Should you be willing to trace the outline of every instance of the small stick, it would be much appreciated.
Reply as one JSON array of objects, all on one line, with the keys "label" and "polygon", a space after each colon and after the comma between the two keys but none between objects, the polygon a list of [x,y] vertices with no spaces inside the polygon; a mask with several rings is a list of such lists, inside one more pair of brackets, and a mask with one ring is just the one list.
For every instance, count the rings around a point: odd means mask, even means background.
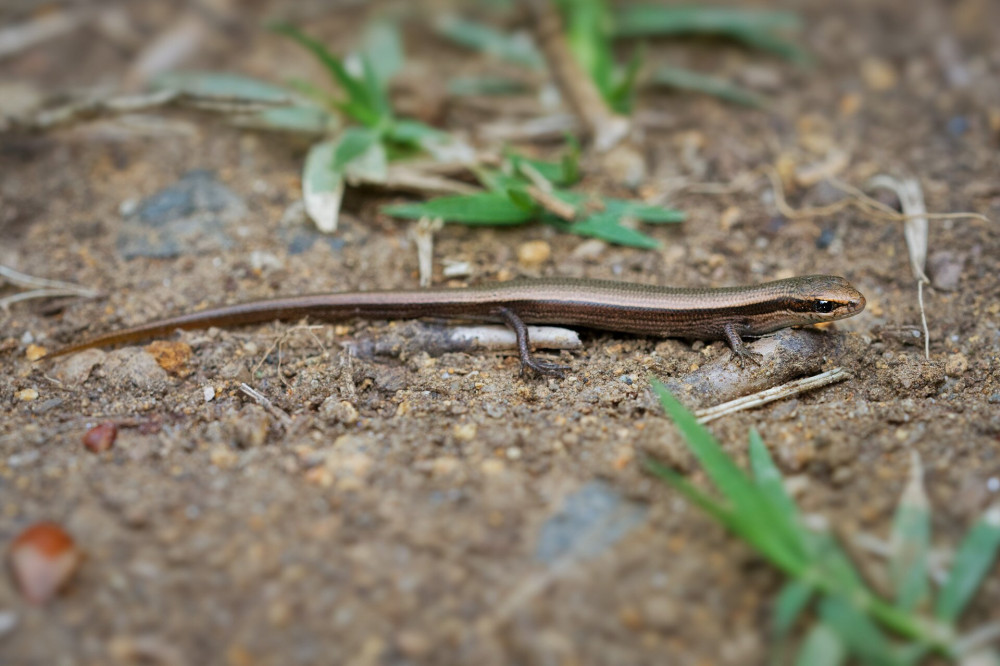
[{"label": "small stick", "polygon": [[699,422],[704,424],[726,415],[756,407],[810,390],[848,379],[853,375],[840,367],[809,377],[797,380],[711,407],[697,410],[695,414]]},{"label": "small stick", "polygon": [[617,145],[630,132],[631,124],[629,118],[616,113],[610,109],[591,78],[573,56],[566,41],[561,18],[552,0],[528,0],[527,5],[535,22],[536,35],[552,74],[566,101],[586,127],[593,140],[594,149],[600,153],[606,152]]},{"label": "small stick", "polygon": [[291,417],[283,410],[276,406],[265,396],[245,383],[241,383],[239,389],[267,411],[277,418],[281,422],[283,426],[288,427],[292,422]]}]

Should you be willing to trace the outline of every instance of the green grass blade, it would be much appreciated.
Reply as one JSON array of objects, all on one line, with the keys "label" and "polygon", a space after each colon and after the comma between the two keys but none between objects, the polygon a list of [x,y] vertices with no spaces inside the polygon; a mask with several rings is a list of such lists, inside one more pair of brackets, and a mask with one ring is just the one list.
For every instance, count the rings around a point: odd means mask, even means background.
[{"label": "green grass blade", "polygon": [[528,37],[505,34],[487,25],[448,14],[440,17],[435,21],[434,27],[437,34],[459,45],[491,55],[512,63],[530,67],[534,69],[543,69],[545,60]]},{"label": "green grass blade", "polygon": [[660,67],[650,76],[649,83],[679,90],[698,92],[710,95],[729,102],[753,108],[760,108],[766,105],[763,97],[721,78],[705,75],[685,69],[672,67]]},{"label": "green grass blade", "polygon": [[379,121],[379,115],[375,109],[364,84],[353,77],[346,69],[341,61],[330,53],[323,44],[306,35],[293,25],[282,23],[271,25],[272,31],[290,38],[313,54],[326,68],[334,81],[341,87],[348,97],[348,102],[344,104],[344,110],[348,109],[354,120],[366,125],[373,126]]},{"label": "green grass blade", "polygon": [[284,132],[292,132],[323,136],[336,129],[338,124],[337,117],[318,107],[302,106],[291,106],[267,109],[250,114],[241,114],[231,120],[232,124],[242,127],[260,130]]},{"label": "green grass blade", "polygon": [[989,508],[984,514],[971,528],[959,547],[946,580],[938,595],[934,608],[934,616],[943,622],[954,623],[964,610],[987,573],[994,564],[1000,544],[1000,504]]},{"label": "green grass blade", "polygon": [[737,34],[749,31],[767,32],[778,31],[796,31],[801,29],[801,21],[795,13],[783,11],[768,11],[697,7],[670,7],[654,5],[638,5],[619,9],[614,16],[614,34],[619,37],[656,36],[702,34]]},{"label": "green grass blade", "polygon": [[780,640],[787,636],[796,621],[808,605],[813,595],[813,589],[809,584],[796,580],[791,580],[783,586],[775,603],[772,615],[772,625],[775,636]]},{"label": "green grass blade", "polygon": [[598,213],[576,222],[571,223],[553,216],[544,218],[545,222],[563,231],[582,236],[595,238],[620,245],[645,249],[656,249],[660,247],[659,241],[638,230],[623,226],[618,217],[604,213]]},{"label": "green grass blade", "polygon": [[756,484],[773,507],[784,515],[797,519],[799,510],[785,489],[783,477],[774,462],[758,431],[753,427],[749,433],[748,456]]},{"label": "green grass blade", "polygon": [[608,33],[610,15],[603,0],[559,0],[558,4],[561,8],[564,21],[567,42],[572,53],[583,69],[588,73],[606,102],[614,109],[620,111],[615,102],[616,83],[615,78],[616,66]]},{"label": "green grass blade", "polygon": [[679,210],[656,205],[647,204],[637,201],[604,197],[602,200],[605,206],[605,213],[620,217],[631,217],[646,223],[680,223],[686,220],[686,213]]},{"label": "green grass blade", "polygon": [[370,23],[365,29],[361,44],[361,54],[369,64],[375,77],[380,83],[380,87],[384,90],[390,81],[402,68],[405,62],[399,26],[394,22],[383,20],[377,20]]},{"label": "green grass blade", "polygon": [[828,596],[821,600],[819,606],[819,614],[823,622],[833,630],[848,649],[849,653],[857,656],[863,663],[884,666],[890,666],[901,663],[893,653],[890,643],[871,619],[843,598],[838,596]]},{"label": "green grass blade", "polygon": [[155,77],[151,85],[156,90],[176,90],[198,97],[233,99],[239,101],[266,104],[286,104],[292,102],[292,96],[289,91],[279,86],[243,75],[215,72],[168,72]]},{"label": "green grass blade", "polygon": [[386,82],[380,79],[372,63],[366,56],[362,56],[361,60],[364,84],[371,107],[381,121],[386,122],[392,118],[392,112],[387,91]]},{"label": "green grass blade", "polygon": [[802,550],[790,543],[784,530],[774,524],[772,510],[763,494],[750,479],[732,460],[704,427],[697,422],[696,418],[677,401],[662,384],[654,380],[652,386],[665,410],[674,421],[690,448],[709,476],[728,500],[737,526],[737,532],[775,565],[790,575],[801,575],[807,566]]},{"label": "green grass blade", "polygon": [[348,127],[339,138],[333,159],[332,168],[337,171],[342,171],[346,165],[368,151],[379,140],[379,134],[373,130],[365,127]]},{"label": "green grass blade", "polygon": [[493,192],[484,192],[475,194],[440,197],[421,203],[395,205],[383,207],[382,211],[392,216],[408,218],[418,218],[422,217],[441,218],[446,221],[472,225],[517,225],[532,221],[537,217],[537,213],[526,210],[512,201],[509,197]]},{"label": "green grass blade", "polygon": [[890,543],[889,568],[896,604],[900,608],[912,611],[929,598],[928,557],[930,545],[931,520],[929,503],[922,482],[923,469],[918,455],[914,450],[910,479],[902,495],[894,517]]},{"label": "green grass blade", "polygon": [[795,659],[795,666],[839,666],[845,663],[847,656],[846,647],[836,632],[824,623],[817,623],[811,629],[805,638]]},{"label": "green grass blade", "polygon": [[730,511],[720,503],[713,499],[690,483],[687,479],[674,470],[654,460],[648,460],[644,463],[647,469],[683,494],[690,502],[708,514],[727,529],[734,530],[733,518]]}]

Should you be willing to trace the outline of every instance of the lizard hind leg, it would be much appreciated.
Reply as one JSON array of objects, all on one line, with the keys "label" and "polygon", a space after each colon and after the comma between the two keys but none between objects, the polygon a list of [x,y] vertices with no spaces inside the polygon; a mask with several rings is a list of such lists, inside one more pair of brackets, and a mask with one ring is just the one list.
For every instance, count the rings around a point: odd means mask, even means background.
[{"label": "lizard hind leg", "polygon": [[523,375],[526,367],[543,376],[563,377],[570,367],[535,358],[530,352],[527,327],[521,318],[511,309],[503,307],[497,311],[508,326],[514,330],[517,340],[518,349],[521,365],[521,374]]}]

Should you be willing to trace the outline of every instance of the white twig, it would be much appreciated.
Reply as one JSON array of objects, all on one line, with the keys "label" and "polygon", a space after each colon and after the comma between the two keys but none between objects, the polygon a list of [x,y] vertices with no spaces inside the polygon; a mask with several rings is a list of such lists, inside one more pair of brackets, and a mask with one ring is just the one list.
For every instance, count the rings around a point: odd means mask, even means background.
[{"label": "white twig", "polygon": [[416,246],[418,257],[419,285],[423,288],[429,287],[432,281],[433,273],[433,239],[434,233],[442,228],[444,221],[440,218],[434,218],[422,217],[410,230],[410,235]]},{"label": "white twig", "polygon": [[240,383],[239,390],[255,401],[259,405],[278,419],[284,427],[288,427],[292,422],[291,417],[283,410],[275,405],[265,396],[245,383]]},{"label": "white twig", "polygon": [[703,424],[729,414],[764,405],[768,403],[850,378],[851,374],[842,368],[838,367],[816,375],[791,382],[714,406],[695,411],[695,414],[699,422]]}]

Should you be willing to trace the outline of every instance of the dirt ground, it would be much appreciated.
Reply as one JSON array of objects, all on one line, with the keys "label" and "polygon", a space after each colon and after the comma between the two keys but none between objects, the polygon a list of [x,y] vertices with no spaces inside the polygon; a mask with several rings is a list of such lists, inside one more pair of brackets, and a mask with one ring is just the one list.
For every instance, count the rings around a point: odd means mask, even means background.
[{"label": "dirt ground", "polygon": [[[298,201],[304,145],[229,127],[214,115],[144,112],[35,135],[0,136],[0,265],[101,290],[102,298],[23,302],[0,314],[0,545],[39,519],[59,522],[76,538],[87,559],[67,590],[44,608],[24,604],[7,574],[0,577],[0,664],[761,664],[768,654],[768,617],[782,577],[639,467],[641,455],[665,456],[700,481],[649,389],[649,375],[669,379],[727,353],[723,346],[584,332],[582,349],[561,354],[573,370],[567,379],[519,379],[516,357],[495,351],[429,355],[406,347],[397,356],[348,353],[401,330],[399,322],[359,322],[309,329],[283,324],[180,334],[194,353],[184,366],[167,373],[140,345],[83,354],[58,362],[29,362],[29,344],[53,348],[84,335],[216,303],[308,292],[417,286],[417,261],[406,223],[379,214],[377,206],[403,198],[371,191],[350,193],[337,236],[325,239],[287,209]],[[844,275],[867,296],[868,309],[828,331],[844,342],[824,366],[844,366],[852,380],[718,421],[710,429],[742,463],[748,428],[757,426],[806,511],[826,516],[841,535],[886,535],[915,450],[923,459],[937,545],[948,546],[996,498],[1000,461],[1000,44],[1000,8],[992,0],[816,2],[790,4],[804,19],[803,39],[818,61],[805,69],[721,42],[686,40],[652,44],[647,57],[739,79],[775,100],[767,111],[747,110],[693,94],[646,93],[638,106],[664,114],[667,123],[645,136],[651,196],[677,180],[725,183],[786,155],[806,165],[840,148],[849,158],[840,178],[860,186],[876,172],[919,177],[931,212],[974,211],[994,219],[932,221],[927,306],[931,359],[924,360],[916,293],[901,227],[850,211],[791,220],[776,214],[769,187],[722,193],[679,192],[670,201],[690,214],[683,226],[648,228],[664,249],[647,251],[600,245],[538,225],[502,231],[446,227],[435,236],[435,281],[445,259],[471,262],[471,284],[514,275],[581,276],[681,285],[742,284],[809,272]],[[241,72],[276,81],[323,76],[305,53],[256,27],[281,11],[279,3],[247,2],[215,24],[179,3],[120,3],[134,37],[116,42],[87,25],[0,61],[0,86],[30,94],[128,85],[137,54],[163,32],[191,20],[209,26],[185,67]],[[180,244],[176,256],[156,256],[161,238],[135,240],[127,233],[148,198],[193,179],[223,199],[223,212]],[[414,74],[444,78],[496,69],[494,62],[440,42],[415,18],[405,33]],[[311,2],[291,18],[342,52],[375,9],[359,2],[332,10]],[[441,127],[473,131],[530,96],[474,105],[452,100],[436,110]],[[94,455],[81,444],[88,427],[108,419],[120,424],[114,448]],[[1000,576],[992,572],[969,620],[999,619]],[[519,265],[516,248],[533,239],[549,243],[552,257],[537,269]],[[788,193],[795,206],[825,206],[839,195],[823,184]],[[276,416],[238,391],[248,382],[290,417]],[[30,3],[15,3],[3,20],[25,20]]]}]

